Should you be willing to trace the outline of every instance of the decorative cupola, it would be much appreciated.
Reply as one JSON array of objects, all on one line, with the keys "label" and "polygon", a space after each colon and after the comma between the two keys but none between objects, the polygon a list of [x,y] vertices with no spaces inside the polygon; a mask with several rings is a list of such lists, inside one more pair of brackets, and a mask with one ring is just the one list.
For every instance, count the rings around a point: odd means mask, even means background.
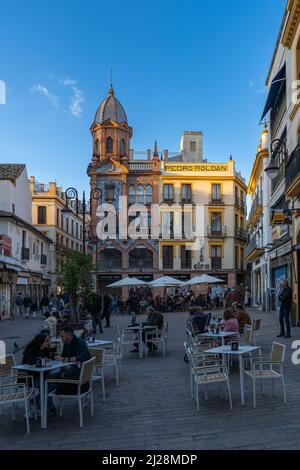
[{"label": "decorative cupola", "polygon": [[115,96],[115,93],[111,84],[107,97],[105,98],[97,109],[93,123],[91,127],[91,131],[93,139],[93,153],[92,162],[93,166],[99,166],[105,161],[111,158],[120,162],[125,154],[128,156],[130,151],[130,140],[132,136],[132,128],[128,125],[126,113],[122,105]]}]

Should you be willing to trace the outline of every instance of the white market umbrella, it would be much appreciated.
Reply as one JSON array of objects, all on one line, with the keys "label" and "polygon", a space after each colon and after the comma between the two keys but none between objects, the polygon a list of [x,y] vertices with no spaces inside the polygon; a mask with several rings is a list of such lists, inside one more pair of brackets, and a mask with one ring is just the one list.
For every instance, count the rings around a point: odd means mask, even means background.
[{"label": "white market umbrella", "polygon": [[197,276],[183,284],[185,286],[189,286],[201,284],[213,284],[222,283],[225,281],[224,280],[205,274],[204,274],[200,276]]},{"label": "white market umbrella", "polygon": [[169,276],[162,276],[162,277],[152,281],[147,284],[151,287],[166,287],[164,288],[171,287],[182,286],[182,281],[179,280],[171,277]]},{"label": "white market umbrella", "polygon": [[125,278],[120,280],[107,286],[107,287],[112,288],[124,287],[143,286],[148,284],[146,282],[133,277],[127,277]]}]

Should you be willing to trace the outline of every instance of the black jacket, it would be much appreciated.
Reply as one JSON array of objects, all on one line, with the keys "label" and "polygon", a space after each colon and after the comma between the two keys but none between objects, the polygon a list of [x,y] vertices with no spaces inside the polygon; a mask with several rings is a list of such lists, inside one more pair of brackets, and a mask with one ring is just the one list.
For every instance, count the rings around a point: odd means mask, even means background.
[{"label": "black jacket", "polygon": [[284,310],[290,311],[291,310],[292,300],[292,289],[289,287],[285,287],[287,288],[284,288],[279,296],[279,300],[281,303],[281,309]]},{"label": "black jacket", "polygon": [[86,342],[83,339],[79,338],[75,335],[74,335],[73,339],[70,344],[64,343],[63,349],[61,355],[64,358],[69,358],[76,357],[76,361],[80,362],[84,362],[90,359],[91,355]]},{"label": "black jacket", "polygon": [[47,349],[42,350],[36,347],[29,345],[28,345],[25,350],[23,354],[22,364],[26,364],[33,365],[36,363],[36,359],[39,358],[46,357],[44,358],[49,358],[50,351]]},{"label": "black jacket", "polygon": [[100,296],[96,294],[94,295],[93,296],[92,301],[88,303],[87,308],[90,314],[92,315],[96,315],[96,314],[101,312],[102,308],[102,300]]}]

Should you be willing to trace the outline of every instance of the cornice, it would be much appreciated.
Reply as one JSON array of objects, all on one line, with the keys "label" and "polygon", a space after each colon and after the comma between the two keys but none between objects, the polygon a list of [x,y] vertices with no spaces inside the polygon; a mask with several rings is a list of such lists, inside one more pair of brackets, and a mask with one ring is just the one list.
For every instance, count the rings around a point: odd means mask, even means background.
[{"label": "cornice", "polygon": [[286,48],[291,49],[300,21],[300,0],[289,0],[287,7],[288,15],[287,20],[282,39],[282,45]]}]

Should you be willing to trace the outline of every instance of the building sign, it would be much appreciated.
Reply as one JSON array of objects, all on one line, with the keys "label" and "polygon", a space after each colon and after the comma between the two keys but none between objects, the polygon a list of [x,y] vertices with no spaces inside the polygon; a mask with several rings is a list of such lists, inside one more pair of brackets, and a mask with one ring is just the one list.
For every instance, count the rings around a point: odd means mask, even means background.
[{"label": "building sign", "polygon": [[165,171],[168,172],[227,172],[228,170],[228,165],[226,164],[169,164],[165,165]]},{"label": "building sign", "polygon": [[140,274],[136,276],[134,276],[138,279],[145,282],[149,282],[153,281],[153,275],[149,274],[140,275]]},{"label": "building sign", "polygon": [[276,225],[272,227],[272,231],[271,233],[272,237],[272,241],[275,241],[281,239],[284,235],[288,234],[288,226],[286,225]]},{"label": "building sign", "polygon": [[98,281],[102,281],[109,282],[113,283],[113,282],[121,280],[121,275],[105,274],[103,275],[98,275],[97,278]]},{"label": "building sign", "polygon": [[270,214],[270,225],[274,226],[279,225],[285,225],[286,223],[286,215],[284,211],[282,210],[272,210]]}]

